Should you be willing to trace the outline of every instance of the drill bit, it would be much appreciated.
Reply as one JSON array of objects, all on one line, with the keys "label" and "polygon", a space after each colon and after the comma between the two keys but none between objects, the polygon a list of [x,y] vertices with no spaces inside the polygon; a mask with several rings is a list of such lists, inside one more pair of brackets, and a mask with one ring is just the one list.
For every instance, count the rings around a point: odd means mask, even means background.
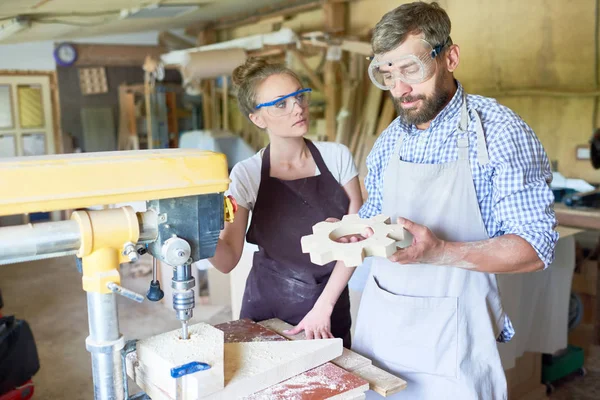
[{"label": "drill bit", "polygon": [[182,339],[186,340],[189,339],[188,332],[188,322],[186,321],[181,321],[182,325]]}]

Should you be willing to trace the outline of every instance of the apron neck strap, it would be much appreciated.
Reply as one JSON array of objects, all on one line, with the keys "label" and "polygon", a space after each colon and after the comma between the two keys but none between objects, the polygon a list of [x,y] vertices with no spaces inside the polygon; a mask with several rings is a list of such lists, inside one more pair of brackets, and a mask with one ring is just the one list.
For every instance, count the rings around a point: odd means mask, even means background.
[{"label": "apron neck strap", "polygon": [[459,131],[463,132],[467,132],[468,130],[468,124],[469,116],[467,106],[467,101],[466,96],[463,91],[460,119],[458,126]]},{"label": "apron neck strap", "polygon": [[328,170],[322,157],[320,153],[316,147],[313,142],[305,138],[304,139],[305,143],[311,153],[312,156],[321,174],[323,174]]},{"label": "apron neck strap", "polygon": [[[467,135],[461,136],[460,135],[457,141],[459,159],[468,159],[469,139],[468,131],[469,121],[469,113],[467,107],[467,98],[465,93],[463,93],[460,118],[458,126],[459,133],[464,133]],[[480,165],[487,165],[489,162],[489,154],[488,154],[486,141],[480,117],[476,110],[472,110],[475,121],[474,126],[477,137],[477,157]]]},{"label": "apron neck strap", "polygon": [[265,149],[262,156],[261,171],[261,179],[262,181],[266,181],[270,176],[270,143]]}]

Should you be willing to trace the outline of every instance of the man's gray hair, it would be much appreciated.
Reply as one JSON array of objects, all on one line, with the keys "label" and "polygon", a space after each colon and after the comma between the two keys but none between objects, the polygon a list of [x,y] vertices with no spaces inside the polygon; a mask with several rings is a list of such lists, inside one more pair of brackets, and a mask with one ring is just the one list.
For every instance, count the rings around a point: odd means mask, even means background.
[{"label": "man's gray hair", "polygon": [[434,2],[430,4],[420,1],[402,5],[385,14],[377,24],[374,29],[371,43],[374,54],[380,54],[388,52],[395,49],[403,43],[409,35],[416,34],[414,35],[423,34],[423,38],[434,47],[452,43],[450,39],[451,22],[445,10],[440,7],[438,3]]}]

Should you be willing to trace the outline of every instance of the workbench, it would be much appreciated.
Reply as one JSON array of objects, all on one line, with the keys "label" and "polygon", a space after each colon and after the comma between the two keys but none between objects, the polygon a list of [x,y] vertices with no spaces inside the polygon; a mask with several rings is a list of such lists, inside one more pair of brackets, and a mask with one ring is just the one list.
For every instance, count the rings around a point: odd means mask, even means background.
[{"label": "workbench", "polygon": [[[344,353],[339,357],[331,361],[265,389],[245,398],[247,400],[321,400],[334,398],[340,400],[359,400],[365,398],[365,392],[371,389],[384,396],[391,395],[402,390],[407,386],[405,381],[372,365],[369,360],[344,348]],[[224,343],[279,341],[291,340],[304,338],[303,333],[293,337],[283,334],[283,330],[287,329],[291,326],[278,319],[274,319],[257,323],[247,319],[242,319],[219,324],[214,327],[224,331]],[[137,361],[137,356],[133,353],[127,356],[127,373],[135,381],[135,365]]]},{"label": "workbench", "polygon": [[572,208],[560,203],[555,203],[554,208],[559,225],[582,229],[596,230],[600,230],[600,210],[593,208]]}]

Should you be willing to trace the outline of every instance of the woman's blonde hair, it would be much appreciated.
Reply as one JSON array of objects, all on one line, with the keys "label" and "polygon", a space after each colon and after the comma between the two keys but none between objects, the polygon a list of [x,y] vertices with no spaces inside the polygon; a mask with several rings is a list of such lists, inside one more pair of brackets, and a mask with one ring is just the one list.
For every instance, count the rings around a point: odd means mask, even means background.
[{"label": "woman's blonde hair", "polygon": [[235,68],[232,75],[233,84],[237,87],[237,98],[240,111],[249,119],[249,114],[256,112],[255,108],[257,104],[256,97],[256,89],[264,80],[273,75],[282,74],[286,74],[294,78],[299,82],[301,82],[297,74],[282,63],[270,63],[266,60],[262,58],[248,58],[245,63]]}]

